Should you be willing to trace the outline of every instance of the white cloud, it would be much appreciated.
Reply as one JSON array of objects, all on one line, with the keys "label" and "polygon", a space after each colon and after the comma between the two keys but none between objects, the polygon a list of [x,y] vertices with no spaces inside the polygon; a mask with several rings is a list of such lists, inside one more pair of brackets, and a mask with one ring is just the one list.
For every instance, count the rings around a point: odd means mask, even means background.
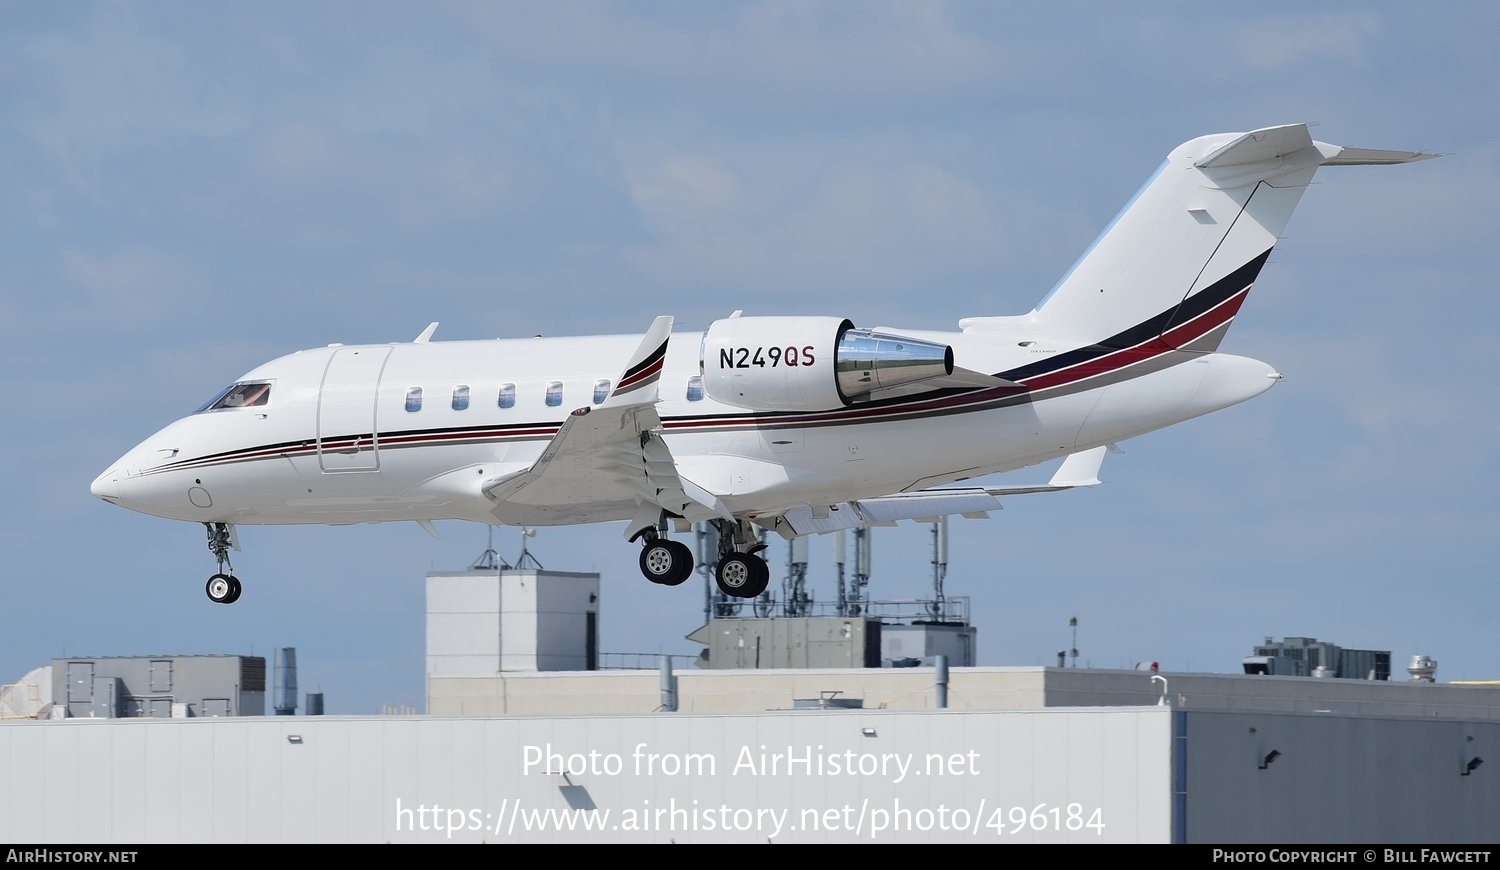
[{"label": "white cloud", "polygon": [[752,4],[698,6],[690,15],[656,16],[609,5],[550,4],[522,6],[481,3],[462,7],[458,14],[496,47],[507,63],[524,61],[656,80],[653,87],[714,91],[722,96],[754,94],[798,102],[833,92],[861,96],[861,101],[902,99],[956,88],[971,89],[995,79],[986,75],[1007,68],[1022,72],[1015,52],[997,50],[992,42],[969,34],[952,20],[949,4],[938,2],[805,3],[779,0]]},{"label": "white cloud", "polygon": [[739,195],[739,184],[734,175],[710,158],[699,155],[676,155],[665,158],[658,166],[642,170],[630,184],[632,194],[642,208],[655,212],[694,213],[728,207],[735,204]]},{"label": "white cloud", "polygon": [[221,83],[189,61],[179,46],[142,28],[128,6],[99,5],[86,30],[74,34],[38,36],[27,43],[25,52],[42,87],[34,103],[42,106],[23,122],[28,133],[67,168],[75,182],[85,181],[98,171],[96,164],[101,156],[116,148],[235,134],[248,127],[248,112],[225,94]]},{"label": "white cloud", "polygon": [[[1021,313],[1046,291],[1040,284],[1004,294],[990,290],[1040,251],[1069,247],[1053,235],[1057,224],[1066,224],[1065,207],[1014,189],[1002,200],[995,195],[990,158],[970,164],[970,148],[902,134],[854,134],[788,137],[747,143],[717,140],[664,160],[654,159],[652,147],[633,138],[625,145],[625,168],[637,208],[653,234],[649,242],[632,247],[627,257],[654,284],[667,289],[724,294],[753,294],[756,307],[788,313],[832,307],[859,320],[911,318],[913,297],[929,300],[921,312],[931,326],[946,326],[962,315]],[[976,290],[983,292],[981,303],[970,302]],[[1060,263],[1076,250],[1056,255]]]},{"label": "white cloud", "polygon": [[1337,61],[1362,62],[1367,59],[1371,45],[1381,32],[1381,20],[1373,13],[1342,12],[1269,19],[1236,25],[1232,43],[1242,63],[1261,69],[1282,69],[1313,61]]}]

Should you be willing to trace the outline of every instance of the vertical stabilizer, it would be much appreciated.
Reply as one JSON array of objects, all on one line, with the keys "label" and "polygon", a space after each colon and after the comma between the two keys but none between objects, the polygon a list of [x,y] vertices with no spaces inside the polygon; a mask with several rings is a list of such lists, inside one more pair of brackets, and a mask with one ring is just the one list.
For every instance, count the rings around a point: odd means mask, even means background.
[{"label": "vertical stabilizer", "polygon": [[1193,351],[1212,351],[1217,347],[1319,165],[1408,162],[1434,155],[1342,148],[1313,141],[1305,123],[1197,138],[1178,147],[1040,304],[1035,315],[1042,332],[1052,338],[1119,348],[1150,342]]}]

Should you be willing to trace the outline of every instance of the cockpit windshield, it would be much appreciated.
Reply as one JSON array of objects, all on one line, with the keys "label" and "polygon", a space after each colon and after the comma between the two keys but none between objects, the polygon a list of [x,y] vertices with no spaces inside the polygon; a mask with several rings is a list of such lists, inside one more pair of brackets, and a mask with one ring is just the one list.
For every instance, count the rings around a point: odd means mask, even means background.
[{"label": "cockpit windshield", "polygon": [[268,403],[272,384],[268,381],[248,381],[234,384],[224,390],[208,403],[198,409],[198,413],[210,411],[258,406],[263,406]]}]

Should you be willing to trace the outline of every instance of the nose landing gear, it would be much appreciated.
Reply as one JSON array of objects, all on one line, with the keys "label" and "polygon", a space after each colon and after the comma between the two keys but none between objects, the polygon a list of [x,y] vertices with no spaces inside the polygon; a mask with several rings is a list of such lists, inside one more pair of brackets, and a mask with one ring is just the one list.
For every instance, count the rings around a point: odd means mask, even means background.
[{"label": "nose landing gear", "polygon": [[212,575],[207,582],[205,589],[208,598],[215,603],[224,604],[231,604],[238,600],[242,591],[241,582],[233,575],[229,557],[229,550],[232,545],[231,527],[224,523],[204,523],[208,538],[208,546],[218,562],[218,572]]}]

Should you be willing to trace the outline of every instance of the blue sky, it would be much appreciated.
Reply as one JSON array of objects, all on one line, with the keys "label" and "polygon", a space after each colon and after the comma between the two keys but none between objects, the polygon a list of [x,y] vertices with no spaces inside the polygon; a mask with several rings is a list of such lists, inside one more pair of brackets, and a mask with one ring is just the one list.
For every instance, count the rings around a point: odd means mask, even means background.
[{"label": "blue sky", "polygon": [[[1273,363],[1287,380],[1250,403],[1121,445],[1095,490],[1013,499],[988,521],[955,521],[947,591],[971,597],[982,665],[1050,664],[1076,615],[1083,663],[1231,672],[1264,635],[1310,635],[1347,646],[1435,656],[1439,679],[1500,678],[1495,601],[1495,284],[1500,125],[1494,110],[1500,8],[1488,3],[1412,4],[593,3],[267,4],[10,2],[0,8],[0,262],[6,404],[0,683],[60,655],[299,651],[302,689],[324,691],[332,714],[423,702],[423,574],[466,567],[486,546],[483,527],[444,522],[438,542],[414,525],[244,528],[235,566],[248,591],[232,608],[209,604],[201,587],[213,564],[200,527],[126,512],[90,497],[88,482],[122,452],[262,361],[307,346],[411,339],[432,319],[445,339],[642,331],[656,313],[696,329],[727,313],[846,315],[859,324],[951,329],[962,316],[1029,311],[1175,144],[1198,135],[1310,120],[1320,140],[1359,147],[1428,149],[1447,156],[1413,166],[1322,171],[1222,348]],[[682,637],[702,622],[702,588],[647,585],[617,525],[542,530],[530,546],[547,568],[603,573],[603,651],[697,653]],[[928,527],[874,530],[873,597],[914,598],[930,581]],[[831,538],[812,540],[814,597],[833,597]],[[499,529],[496,548],[514,559],[519,530]],[[787,553],[779,542],[768,553],[778,585]],[[1050,467],[1008,476],[1043,481]]]}]

